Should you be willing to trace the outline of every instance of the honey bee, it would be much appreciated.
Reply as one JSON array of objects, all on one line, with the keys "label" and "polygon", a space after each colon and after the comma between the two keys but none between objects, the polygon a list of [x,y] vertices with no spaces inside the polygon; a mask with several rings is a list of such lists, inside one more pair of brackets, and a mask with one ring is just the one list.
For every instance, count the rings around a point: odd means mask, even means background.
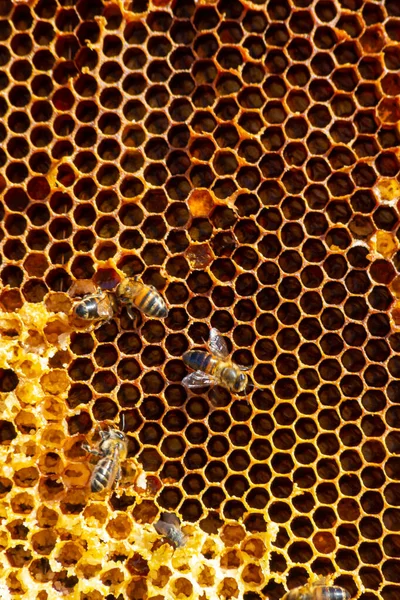
[{"label": "honey bee", "polygon": [[233,363],[228,357],[228,349],[224,340],[217,329],[213,328],[210,331],[208,344],[212,354],[199,350],[190,350],[184,353],[182,357],[185,365],[196,371],[183,378],[182,383],[186,388],[194,388],[203,387],[212,384],[218,384],[226,388],[231,392],[238,393],[243,392],[248,384],[248,376],[241,372],[250,368]]},{"label": "honey bee", "polygon": [[285,595],[282,600],[350,600],[350,596],[349,592],[338,586],[328,586],[323,583],[318,582],[314,583],[309,583],[306,585],[292,590]]},{"label": "honey bee", "polygon": [[162,517],[158,522],[154,524],[156,530],[160,535],[164,535],[172,543],[177,547],[183,547],[187,540],[187,538],[182,531],[180,527],[180,523],[179,519],[175,514],[171,513],[162,513]]},{"label": "honey bee", "polygon": [[125,434],[117,429],[110,428],[107,430],[100,430],[101,439],[97,449],[92,448],[86,444],[81,446],[90,453],[101,457],[93,471],[90,482],[91,492],[100,492],[111,489],[117,483],[121,477],[121,472],[120,463],[127,457],[128,442]]},{"label": "honey bee", "polygon": [[151,317],[164,318],[167,316],[168,312],[166,305],[162,297],[155,287],[144,284],[134,277],[132,278],[127,278],[119,284],[116,290],[116,296],[119,304],[127,306],[128,315],[134,320],[137,318],[132,310],[133,306],[146,315]]},{"label": "honey bee", "polygon": [[112,318],[116,312],[116,303],[114,297],[109,293],[104,291],[99,288],[97,292],[86,296],[74,306],[74,313],[78,318],[91,321],[100,320],[107,320]]}]

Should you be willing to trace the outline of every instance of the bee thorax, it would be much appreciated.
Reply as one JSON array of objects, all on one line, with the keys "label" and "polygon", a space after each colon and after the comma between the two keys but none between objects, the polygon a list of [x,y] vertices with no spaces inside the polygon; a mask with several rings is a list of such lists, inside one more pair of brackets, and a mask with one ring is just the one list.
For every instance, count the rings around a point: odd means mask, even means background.
[{"label": "bee thorax", "polygon": [[221,373],[221,378],[229,387],[233,387],[234,384],[236,380],[237,376],[236,370],[232,367],[225,367]]}]

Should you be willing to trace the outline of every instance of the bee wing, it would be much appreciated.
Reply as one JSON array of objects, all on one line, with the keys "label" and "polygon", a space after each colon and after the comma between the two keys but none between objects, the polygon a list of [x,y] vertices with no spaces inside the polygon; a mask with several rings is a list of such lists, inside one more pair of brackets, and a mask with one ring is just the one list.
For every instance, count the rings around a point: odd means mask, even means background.
[{"label": "bee wing", "polygon": [[169,535],[171,529],[171,525],[167,523],[160,519],[160,520],[155,523],[154,522],[154,527],[156,530],[158,534],[168,536],[168,533]]},{"label": "bee wing", "polygon": [[161,516],[162,517],[162,521],[168,524],[174,525],[176,527],[180,528],[180,521],[178,517],[173,513],[167,513],[163,512]]},{"label": "bee wing", "polygon": [[247,366],[235,363],[236,366],[242,371],[247,371],[251,369],[253,367],[251,366]]},{"label": "bee wing", "polygon": [[71,297],[79,296],[96,295],[97,287],[93,280],[87,279],[80,280],[76,280],[71,286],[67,294]]},{"label": "bee wing", "polygon": [[193,388],[204,387],[215,383],[214,377],[200,371],[196,371],[184,377],[182,381],[182,385],[188,388]]},{"label": "bee wing", "polygon": [[212,353],[218,357],[222,359],[226,358],[229,354],[227,346],[225,341],[222,337],[219,332],[216,328],[212,328],[210,331],[208,344]]},{"label": "bee wing", "polygon": [[100,318],[108,319],[112,319],[114,315],[114,311],[112,303],[109,297],[105,296],[98,304],[98,313]]}]

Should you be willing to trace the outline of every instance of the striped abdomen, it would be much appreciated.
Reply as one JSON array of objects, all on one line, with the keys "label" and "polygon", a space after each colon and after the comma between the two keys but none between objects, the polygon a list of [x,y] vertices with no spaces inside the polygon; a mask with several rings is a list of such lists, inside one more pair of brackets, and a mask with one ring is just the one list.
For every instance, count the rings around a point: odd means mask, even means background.
[{"label": "striped abdomen", "polygon": [[214,369],[217,362],[212,355],[206,352],[198,350],[191,350],[184,353],[182,357],[184,364],[195,371],[200,371],[211,374]]},{"label": "striped abdomen", "polygon": [[90,320],[99,318],[98,309],[98,303],[95,297],[90,297],[83,300],[75,306],[74,313],[75,311],[76,316],[82,319]]},{"label": "striped abdomen", "polygon": [[119,453],[117,449],[115,449],[112,455],[102,458],[96,465],[91,478],[91,492],[100,492],[106,489],[110,489],[114,483],[119,470]]},{"label": "striped abdomen", "polygon": [[138,294],[134,297],[133,304],[142,312],[147,315],[152,317],[163,318],[167,317],[167,309],[164,300],[158,292],[147,286],[144,284]]},{"label": "striped abdomen", "polygon": [[312,585],[294,589],[284,596],[283,600],[350,600],[350,594],[342,588],[335,586],[315,585],[317,586]]},{"label": "striped abdomen", "polygon": [[335,586],[317,586],[314,591],[314,596],[313,594],[312,600],[349,600],[350,596],[348,592],[342,588]]}]

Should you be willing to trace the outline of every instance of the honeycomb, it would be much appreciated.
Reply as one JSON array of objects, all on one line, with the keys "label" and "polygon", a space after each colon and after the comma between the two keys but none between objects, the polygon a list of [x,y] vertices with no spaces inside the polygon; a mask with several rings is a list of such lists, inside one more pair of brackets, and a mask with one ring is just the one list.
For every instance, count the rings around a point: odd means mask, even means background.
[{"label": "honeycomb", "polygon": [[[397,600],[400,596],[400,295],[399,172],[400,12],[398,0],[0,0],[0,184],[1,188],[0,437],[0,597],[42,600],[69,597],[78,600],[278,600],[289,590],[322,577],[346,589],[358,600]],[[140,317],[136,328],[124,309],[114,320],[94,326],[73,321],[71,288],[93,278],[104,289],[112,289],[121,276],[137,276],[163,293],[170,311],[165,321]],[[253,388],[246,397],[232,397],[220,387],[201,395],[186,391],[180,383],[186,372],[181,356],[190,347],[202,347],[212,326],[224,334],[235,362],[249,366]],[[130,442],[122,482],[107,496],[89,494],[88,483],[94,462],[82,448],[106,423],[125,428]],[[173,548],[153,528],[164,511],[178,515],[188,541],[185,548]]]}]

